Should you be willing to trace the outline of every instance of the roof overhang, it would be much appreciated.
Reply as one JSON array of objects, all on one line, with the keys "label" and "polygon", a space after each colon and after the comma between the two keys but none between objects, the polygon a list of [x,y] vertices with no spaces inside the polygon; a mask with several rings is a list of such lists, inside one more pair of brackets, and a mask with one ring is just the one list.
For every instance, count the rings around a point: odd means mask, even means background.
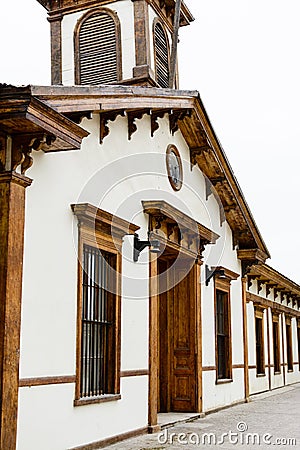
[{"label": "roof overhang", "polygon": [[82,141],[89,133],[81,127],[40,100],[32,96],[32,90],[30,86],[24,87],[16,87],[9,85],[0,84],[0,172],[5,171],[16,171],[20,169],[21,173],[25,174],[26,170],[32,165],[32,158],[30,155],[33,150],[42,150],[45,152],[55,152],[63,150],[73,150],[80,149]]},{"label": "roof overhang", "polygon": [[260,260],[264,262],[270,255],[256,224],[224,151],[213,129],[198,92],[194,91],[183,91],[168,89],[121,86],[105,86],[93,87],[85,86],[68,87],[64,86],[42,87],[32,87],[32,95],[56,110],[76,120],[89,113],[93,112],[100,113],[101,125],[100,135],[103,140],[109,131],[109,120],[114,120],[118,114],[127,115],[129,136],[137,129],[133,121],[137,118],[141,118],[143,114],[149,114],[151,118],[151,134],[153,135],[158,127],[157,118],[168,113],[170,120],[170,130],[174,134],[179,128],[189,147],[192,167],[197,164],[211,184],[207,189],[207,197],[213,192],[223,208],[226,219],[233,232],[233,242],[235,248],[260,250]]}]

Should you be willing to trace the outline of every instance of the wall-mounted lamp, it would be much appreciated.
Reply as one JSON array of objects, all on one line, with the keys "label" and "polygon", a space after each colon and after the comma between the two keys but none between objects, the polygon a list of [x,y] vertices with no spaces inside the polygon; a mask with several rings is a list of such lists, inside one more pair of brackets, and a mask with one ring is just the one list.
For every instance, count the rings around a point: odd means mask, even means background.
[{"label": "wall-mounted lamp", "polygon": [[159,253],[160,251],[160,244],[159,240],[155,240],[155,239],[144,241],[140,240],[137,234],[135,234],[134,237],[133,259],[134,262],[137,262],[140,254],[146,247],[150,247],[150,252],[155,253]]},{"label": "wall-mounted lamp", "polygon": [[205,282],[207,287],[212,277],[218,275],[218,277],[222,279],[226,279],[225,270],[223,269],[214,268],[210,269],[209,268],[206,264],[205,267]]}]

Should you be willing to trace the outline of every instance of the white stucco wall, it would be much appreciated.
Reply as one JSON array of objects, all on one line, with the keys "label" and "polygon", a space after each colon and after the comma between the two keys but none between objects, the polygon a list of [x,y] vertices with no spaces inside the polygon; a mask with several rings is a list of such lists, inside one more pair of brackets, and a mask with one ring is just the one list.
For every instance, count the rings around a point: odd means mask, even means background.
[{"label": "white stucco wall", "polygon": [[119,434],[144,427],[147,422],[147,409],[145,405],[148,401],[148,376],[140,376],[139,377],[121,378],[121,387],[122,399],[116,402],[111,402],[73,408],[74,392],[74,385],[55,385],[35,387],[25,387],[20,389],[19,398],[18,439],[17,450],[64,450]]},{"label": "white stucco wall", "polygon": [[[211,265],[224,265],[237,273],[240,269],[232,246],[230,229],[226,223],[220,226],[219,207],[212,195],[205,201],[205,179],[197,167],[191,169],[188,148],[179,131],[170,136],[168,116],[159,120],[160,128],[151,139],[149,115],[137,121],[138,130],[128,142],[127,118],[119,117],[110,124],[110,133],[105,139],[103,145],[99,145],[99,116],[95,115],[92,120],[83,119],[82,125],[92,133],[84,141],[81,150],[51,154],[33,152],[34,163],[27,175],[35,180],[27,191],[22,319],[20,378],[74,375],[76,358],[77,250],[77,223],[69,204],[87,202],[117,215],[140,226],[139,237],[147,238],[148,218],[142,211],[141,200],[163,199],[221,235],[216,245],[206,247],[204,258]],[[146,426],[148,409],[148,377],[131,377],[122,379],[121,400],[113,403],[74,407],[74,384],[20,388],[18,450],[34,449],[44,436],[49,436],[48,448],[52,450],[60,449],[58,435],[65,434],[65,448],[106,438],[110,436]],[[122,325],[121,370],[148,369],[148,270],[148,250],[143,252],[138,263],[132,263],[132,248],[127,240],[124,245],[123,260]],[[214,379],[204,380],[204,392],[213,392],[213,396],[205,398],[204,403],[209,408],[233,402],[243,397],[242,371],[237,368],[234,372],[234,382],[227,386],[215,386]],[[242,340],[238,337],[242,331],[240,281],[232,282],[231,305],[232,309],[233,363],[242,363]],[[173,142],[179,150],[183,161],[183,188],[175,193],[170,185],[166,170],[166,147]],[[203,287],[202,295],[209,300],[202,305],[204,329],[203,349],[211,348],[214,355],[214,319],[212,287]],[[205,364],[209,364],[210,356],[204,353]],[[65,429],[76,430],[66,434]]]},{"label": "white stucco wall", "polygon": [[[136,224],[141,227],[138,233],[141,239],[147,238],[148,218],[142,211],[142,200],[164,200],[220,235],[215,245],[208,245],[205,250],[202,271],[202,340],[203,366],[215,366],[215,337],[213,280],[205,287],[204,266],[223,266],[239,274],[241,269],[232,245],[232,233],[227,223],[220,224],[219,205],[212,194],[206,201],[205,178],[197,166],[191,168],[188,148],[180,132],[170,135],[168,115],[159,120],[160,127],[151,139],[150,132],[150,117],[146,115],[136,121],[137,129],[129,142],[126,116],[109,123],[110,131],[103,144],[99,144],[99,115],[95,114],[92,120],[83,119],[82,125],[91,133],[83,142],[82,150],[48,154],[33,152],[34,163],[27,173],[34,180],[32,186],[27,189],[21,343],[20,378],[28,378],[70,375],[75,375],[76,353],[77,279],[77,223],[69,204],[87,202]],[[74,384],[70,384],[20,388],[18,450],[37,449],[40,442],[45,442],[43,449],[59,450],[104,439],[111,436],[147,426],[148,420],[148,376],[121,378],[121,400],[103,404],[74,407]],[[132,238],[125,238],[123,247],[121,353],[121,371],[148,369],[149,281],[148,250],[144,250],[137,264],[132,261]],[[203,409],[206,411],[244,400],[244,368],[237,367],[233,369],[233,381],[226,384],[215,384],[215,370],[203,371]],[[243,366],[243,331],[241,277],[231,282],[231,309],[232,365]],[[183,188],[176,193],[171,187],[166,172],[166,149],[169,144],[176,144],[183,162]],[[250,302],[247,306],[249,340],[253,341],[253,306]],[[255,348],[249,344],[249,364],[255,364]],[[282,384],[282,374],[271,381],[274,386]],[[251,390],[263,389],[250,378]],[[63,443],[58,436],[63,436]]]}]

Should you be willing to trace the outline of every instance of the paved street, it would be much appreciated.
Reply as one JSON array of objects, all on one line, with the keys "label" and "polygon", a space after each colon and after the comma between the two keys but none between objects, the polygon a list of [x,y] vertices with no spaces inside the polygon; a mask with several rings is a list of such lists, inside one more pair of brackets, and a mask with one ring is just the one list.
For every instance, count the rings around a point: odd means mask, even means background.
[{"label": "paved street", "polygon": [[153,435],[145,435],[125,441],[105,448],[111,450],[159,450],[168,449],[177,450],[192,449],[204,447],[217,447],[223,450],[230,449],[269,449],[275,447],[279,449],[300,449],[300,383],[267,393],[254,396],[249,404],[243,404],[231,407],[222,411],[210,414],[205,417],[188,423],[180,424]]}]

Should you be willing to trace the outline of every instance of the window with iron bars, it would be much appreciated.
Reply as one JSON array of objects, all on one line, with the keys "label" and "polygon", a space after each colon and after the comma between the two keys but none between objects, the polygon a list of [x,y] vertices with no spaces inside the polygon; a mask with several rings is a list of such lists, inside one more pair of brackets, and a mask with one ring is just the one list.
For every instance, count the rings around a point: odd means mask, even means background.
[{"label": "window with iron bars", "polygon": [[116,355],[115,348],[116,344],[115,335],[116,314],[115,311],[115,281],[116,255],[110,253],[88,245],[84,243],[83,247],[82,306],[81,336],[80,387],[80,397],[83,398],[115,393],[115,369],[116,365],[115,356]]}]

